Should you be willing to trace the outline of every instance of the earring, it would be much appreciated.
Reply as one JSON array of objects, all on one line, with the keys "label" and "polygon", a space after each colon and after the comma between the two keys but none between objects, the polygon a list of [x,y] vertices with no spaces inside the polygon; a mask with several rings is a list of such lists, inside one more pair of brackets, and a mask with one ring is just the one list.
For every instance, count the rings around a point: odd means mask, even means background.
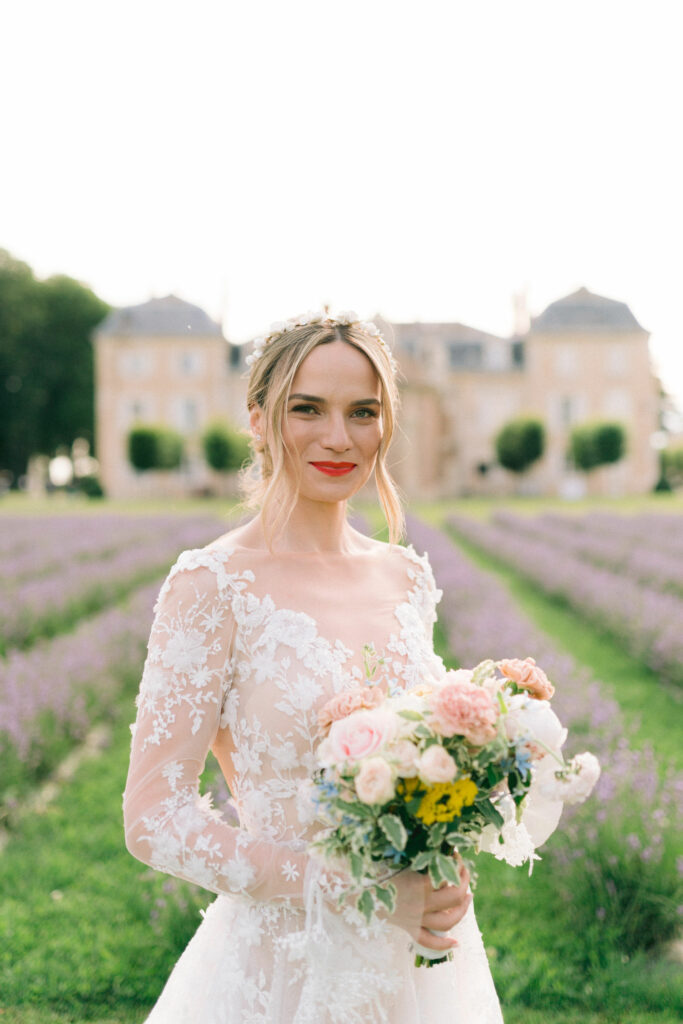
[{"label": "earring", "polygon": [[256,433],[254,436],[257,441],[261,441],[262,439],[262,437],[260,433]]}]

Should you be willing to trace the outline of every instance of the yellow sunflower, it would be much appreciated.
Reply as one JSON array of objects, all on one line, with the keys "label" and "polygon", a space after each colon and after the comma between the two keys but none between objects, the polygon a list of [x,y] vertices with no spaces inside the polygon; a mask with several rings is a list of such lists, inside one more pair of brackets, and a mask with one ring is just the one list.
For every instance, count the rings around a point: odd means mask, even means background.
[{"label": "yellow sunflower", "polygon": [[421,819],[425,825],[430,825],[436,822],[449,822],[460,815],[464,806],[470,806],[474,801],[479,788],[468,776],[450,783],[437,783],[428,787],[417,811],[417,817]]}]

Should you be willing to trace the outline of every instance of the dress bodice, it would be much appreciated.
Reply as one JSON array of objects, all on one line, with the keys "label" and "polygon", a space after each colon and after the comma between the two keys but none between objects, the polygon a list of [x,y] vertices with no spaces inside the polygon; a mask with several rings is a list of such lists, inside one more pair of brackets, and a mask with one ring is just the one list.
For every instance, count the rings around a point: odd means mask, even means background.
[{"label": "dress bodice", "polygon": [[[239,893],[261,900],[277,898],[300,904],[308,838],[315,830],[310,784],[318,739],[318,709],[334,694],[364,681],[363,646],[372,643],[380,660],[373,682],[390,692],[413,686],[439,667],[431,642],[438,592],[427,560],[411,549],[378,543],[359,556],[274,555],[218,542],[206,548],[183,552],[166,579],[159,594],[139,696],[124,809],[128,847],[141,860],[220,893]],[[198,792],[198,782],[209,748],[217,754],[240,814],[240,829],[232,828]]]}]

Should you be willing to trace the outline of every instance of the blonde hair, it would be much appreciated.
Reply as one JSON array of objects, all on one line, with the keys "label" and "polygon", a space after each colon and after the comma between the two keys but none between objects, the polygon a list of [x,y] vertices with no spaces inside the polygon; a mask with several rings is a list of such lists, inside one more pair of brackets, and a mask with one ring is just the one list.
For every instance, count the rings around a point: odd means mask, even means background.
[{"label": "blonde hair", "polygon": [[[274,338],[253,363],[248,384],[247,405],[250,410],[257,406],[263,411],[269,444],[251,438],[252,460],[242,471],[241,484],[247,508],[261,510],[265,520],[272,522],[273,537],[285,525],[296,503],[299,485],[293,490],[285,469],[287,449],[282,430],[286,407],[296,373],[313,348],[339,340],[354,347],[366,356],[376,371],[380,383],[383,429],[375,465],[375,480],[379,499],[388,525],[390,543],[397,543],[404,535],[404,516],[396,486],[386,466],[386,457],[394,432],[399,401],[395,364],[384,342],[363,330],[358,324],[322,323],[298,326]],[[274,508],[276,512],[271,521],[269,514]]]}]

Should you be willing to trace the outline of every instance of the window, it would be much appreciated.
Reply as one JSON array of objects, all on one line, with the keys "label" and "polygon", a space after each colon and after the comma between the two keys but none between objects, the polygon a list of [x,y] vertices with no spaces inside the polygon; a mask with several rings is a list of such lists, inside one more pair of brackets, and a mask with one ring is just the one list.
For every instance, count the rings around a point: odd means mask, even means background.
[{"label": "window", "polygon": [[199,423],[199,402],[195,397],[184,396],[177,399],[175,403],[174,414],[174,422],[177,429],[183,433],[191,433],[198,429]]},{"label": "window", "polygon": [[120,376],[127,378],[134,377],[143,377],[150,374],[152,370],[153,361],[151,357],[151,353],[143,351],[129,351],[120,353],[118,363]]},{"label": "window", "polygon": [[185,350],[180,354],[179,361],[179,368],[182,375],[187,376],[197,376],[202,370],[203,359],[201,353],[194,351]]},{"label": "window", "polygon": [[628,391],[623,388],[614,388],[606,391],[603,398],[603,415],[610,419],[622,420],[629,421],[632,415],[632,400]]},{"label": "window", "polygon": [[558,398],[555,409],[555,415],[554,419],[557,425],[561,428],[567,428],[586,419],[586,403],[583,395],[573,394],[575,395],[563,395]]},{"label": "window", "polygon": [[465,369],[469,370],[481,368],[483,360],[483,352],[481,343],[475,342],[450,342],[448,348],[448,361],[450,369]]},{"label": "window", "polygon": [[559,346],[555,354],[555,369],[558,376],[563,377],[570,377],[575,376],[578,369],[578,354],[575,347],[564,344]]},{"label": "window", "polygon": [[629,373],[630,352],[625,344],[614,343],[609,346],[606,355],[606,367],[608,375],[612,377],[624,377]]}]

